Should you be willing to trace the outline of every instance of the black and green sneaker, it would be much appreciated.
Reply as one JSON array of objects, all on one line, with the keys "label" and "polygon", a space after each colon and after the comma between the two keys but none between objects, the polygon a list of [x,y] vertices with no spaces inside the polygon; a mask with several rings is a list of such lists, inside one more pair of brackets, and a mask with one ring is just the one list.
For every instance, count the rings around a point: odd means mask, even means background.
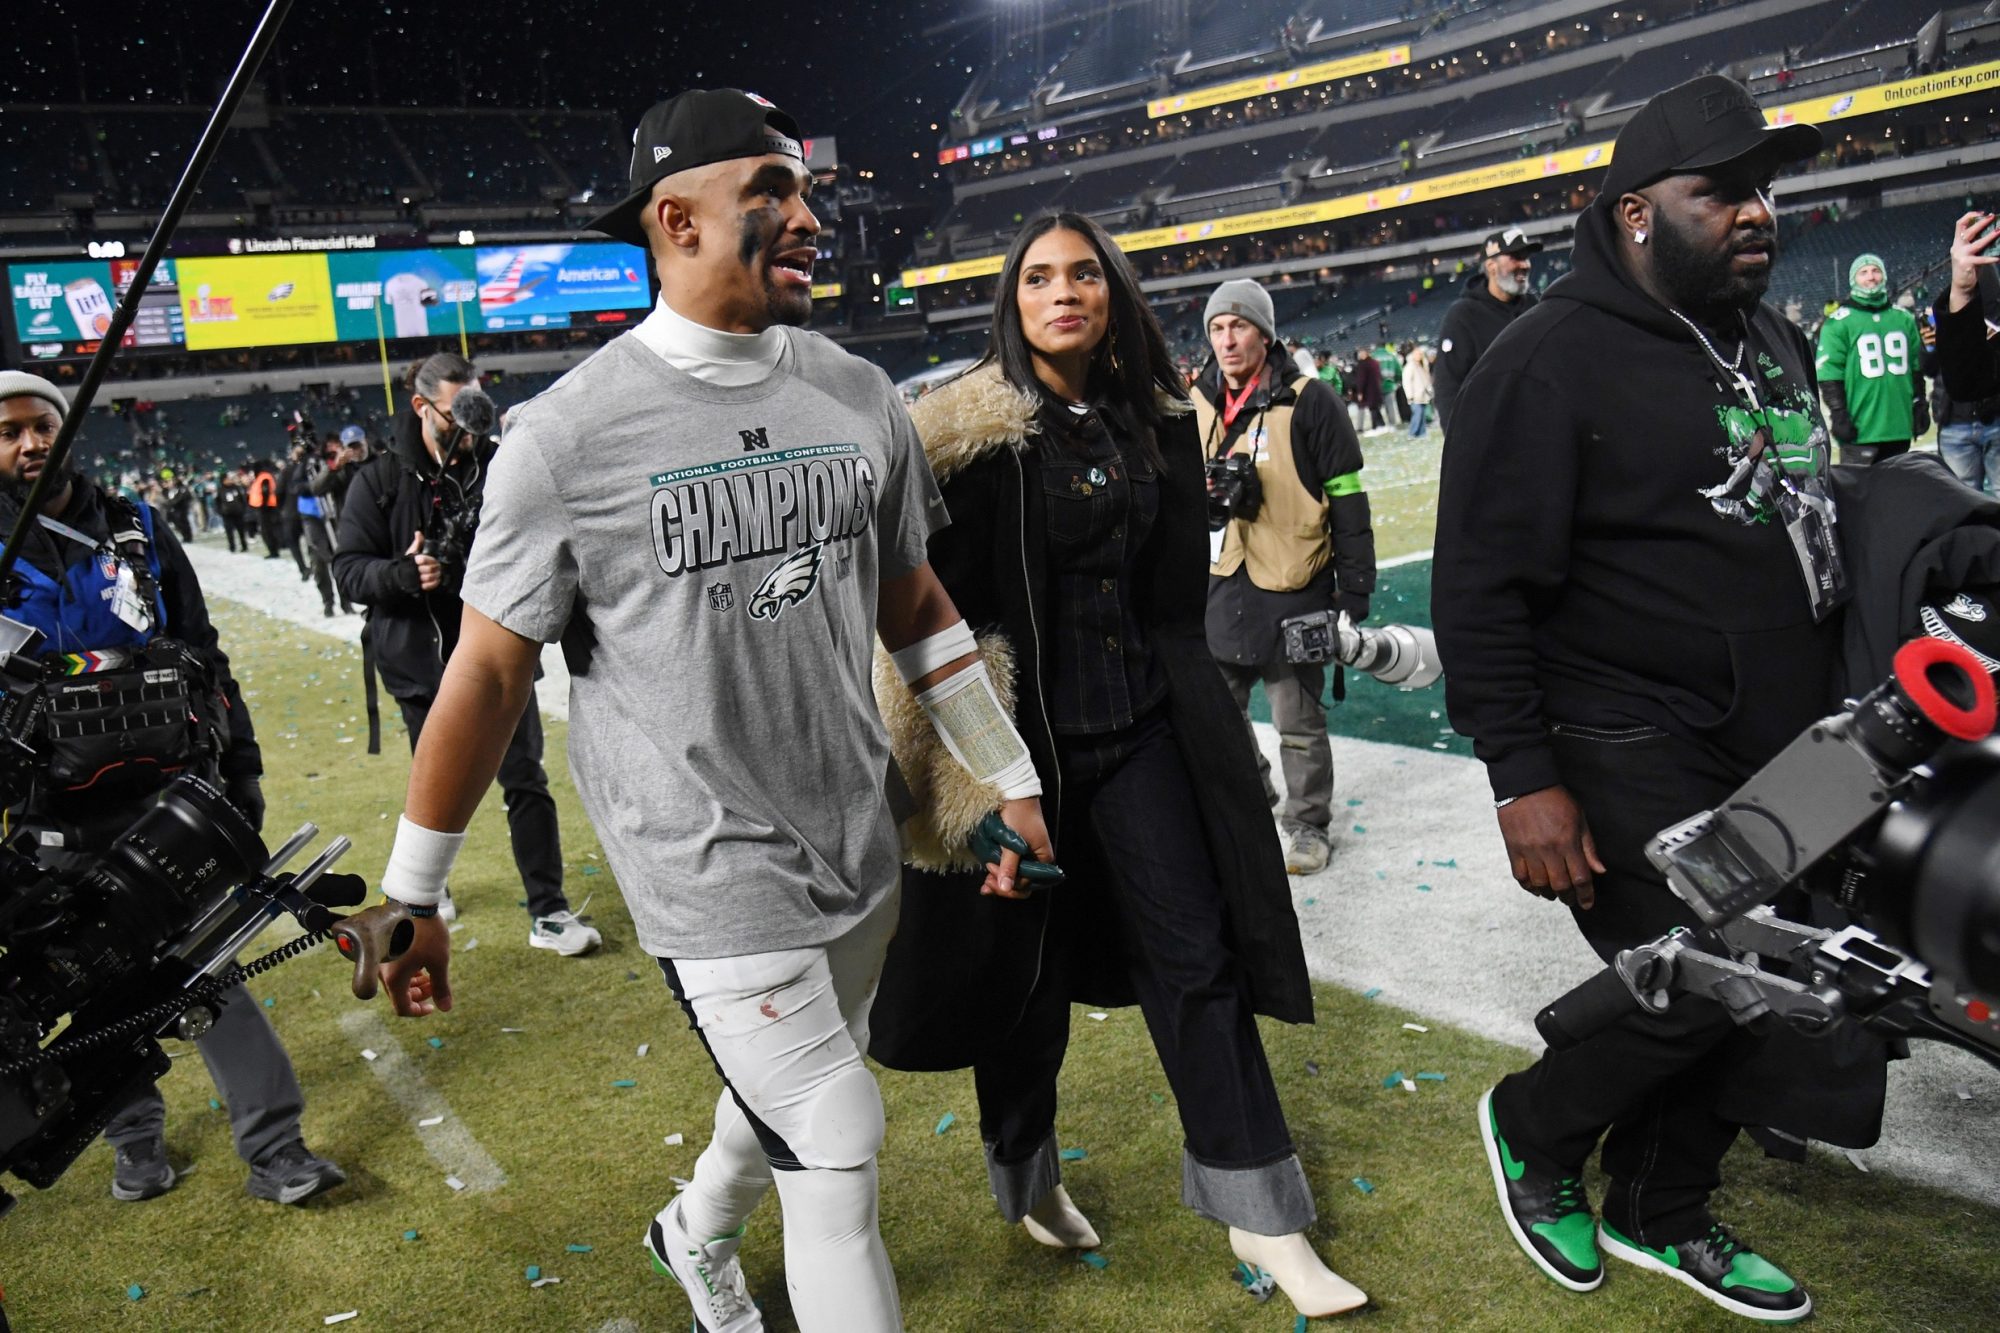
[{"label": "black and green sneaker", "polygon": [[1551,1278],[1571,1291],[1594,1291],[1603,1281],[1603,1268],[1597,1248],[1594,1221],[1580,1177],[1540,1172],[1515,1156],[1499,1126],[1493,1103],[1493,1089],[1489,1089],[1478,1102],[1479,1124],[1500,1205],[1509,1230],[1522,1249]]},{"label": "black and green sneaker", "polygon": [[1604,1250],[1622,1260],[1678,1280],[1725,1309],[1753,1320],[1783,1324],[1803,1319],[1812,1312],[1812,1301],[1803,1287],[1782,1270],[1738,1241],[1718,1222],[1697,1239],[1661,1248],[1646,1247],[1628,1238],[1607,1222],[1600,1225]]}]

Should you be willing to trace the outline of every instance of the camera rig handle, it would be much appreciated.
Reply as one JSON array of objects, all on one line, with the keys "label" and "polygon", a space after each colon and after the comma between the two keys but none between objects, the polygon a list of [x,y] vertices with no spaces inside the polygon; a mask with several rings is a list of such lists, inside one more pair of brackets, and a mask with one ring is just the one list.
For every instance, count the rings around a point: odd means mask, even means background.
[{"label": "camera rig handle", "polygon": [[332,939],[342,955],[355,965],[351,989],[356,998],[365,1001],[372,999],[378,988],[378,970],[382,963],[399,958],[414,940],[415,920],[404,903],[390,899],[346,917],[331,930]]}]

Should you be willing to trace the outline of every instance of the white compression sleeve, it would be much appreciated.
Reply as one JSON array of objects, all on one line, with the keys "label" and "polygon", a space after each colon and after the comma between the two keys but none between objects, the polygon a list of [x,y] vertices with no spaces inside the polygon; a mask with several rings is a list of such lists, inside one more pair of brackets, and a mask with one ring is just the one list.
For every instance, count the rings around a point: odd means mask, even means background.
[{"label": "white compression sleeve", "polygon": [[997,785],[1005,801],[1041,796],[1042,786],[1025,743],[999,702],[984,661],[977,661],[916,696],[952,756],[981,782]]},{"label": "white compression sleeve", "polygon": [[406,816],[401,815],[395,840],[378,886],[387,897],[416,906],[433,906],[442,899],[449,872],[467,835],[439,832],[414,823]]},{"label": "white compression sleeve", "polygon": [[905,684],[909,684],[962,657],[977,652],[976,638],[962,619],[945,629],[909,645],[891,654],[892,661]]}]

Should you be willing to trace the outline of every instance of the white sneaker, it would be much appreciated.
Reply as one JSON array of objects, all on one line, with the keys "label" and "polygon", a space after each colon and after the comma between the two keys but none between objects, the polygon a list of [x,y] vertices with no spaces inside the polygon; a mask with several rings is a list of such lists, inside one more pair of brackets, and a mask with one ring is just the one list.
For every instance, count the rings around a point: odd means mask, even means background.
[{"label": "white sneaker", "polygon": [[448,923],[455,921],[458,917],[458,910],[447,886],[441,898],[437,904],[437,914],[438,918]]},{"label": "white sneaker", "polygon": [[1285,868],[1289,875],[1307,875],[1314,874],[1325,868],[1330,858],[1330,842],[1327,835],[1319,830],[1305,825],[1293,825],[1286,828],[1285,845]]},{"label": "white sneaker", "polygon": [[565,910],[535,919],[532,924],[529,942],[532,947],[554,951],[563,956],[574,956],[588,952],[602,944],[602,935],[595,928],[581,922],[573,911]]},{"label": "white sneaker", "polygon": [[682,1227],[680,1197],[676,1197],[651,1223],[645,1242],[657,1270],[677,1280],[690,1300],[700,1329],[705,1333],[763,1333],[765,1326],[760,1312],[750,1298],[737,1256],[743,1234],[742,1228],[732,1235],[697,1244]]}]

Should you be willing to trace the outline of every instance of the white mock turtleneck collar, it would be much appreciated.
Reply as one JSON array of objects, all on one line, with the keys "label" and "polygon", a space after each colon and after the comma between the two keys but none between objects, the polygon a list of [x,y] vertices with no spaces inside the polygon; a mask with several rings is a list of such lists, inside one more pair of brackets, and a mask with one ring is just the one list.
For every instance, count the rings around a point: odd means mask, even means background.
[{"label": "white mock turtleneck collar", "polygon": [[713,329],[693,321],[673,310],[662,295],[653,311],[633,331],[635,338],[674,368],[702,381],[726,387],[742,387],[762,382],[777,368],[787,346],[782,326],[773,326],[755,334],[736,334]]}]

